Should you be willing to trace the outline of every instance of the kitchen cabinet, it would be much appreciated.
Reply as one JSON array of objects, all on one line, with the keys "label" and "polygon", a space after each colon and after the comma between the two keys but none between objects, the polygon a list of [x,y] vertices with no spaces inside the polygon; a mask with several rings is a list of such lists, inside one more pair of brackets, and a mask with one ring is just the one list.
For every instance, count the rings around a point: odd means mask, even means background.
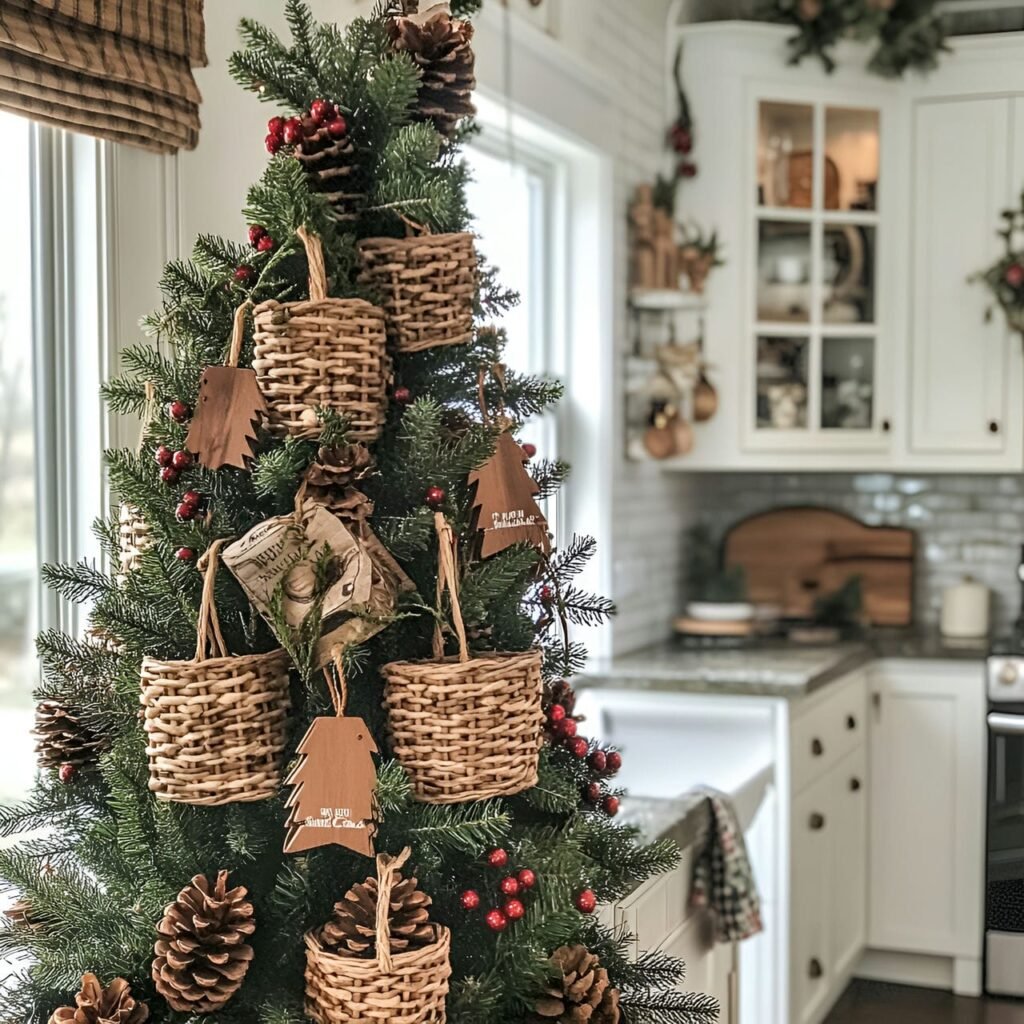
[{"label": "kitchen cabinet", "polygon": [[868,867],[868,795],[867,746],[863,744],[844,759],[832,775],[831,804],[835,808],[831,848],[832,884],[829,921],[831,929],[830,943],[831,957],[839,976],[848,976],[865,945],[867,936]]},{"label": "kitchen cabinet", "polygon": [[[984,678],[981,665],[970,662],[916,662],[880,661],[871,669],[870,776],[875,781],[870,799],[870,890],[868,944],[875,949],[953,958],[955,978],[980,978],[983,897],[985,718]],[[965,990],[977,986],[965,979]]]},{"label": "kitchen cabinet", "polygon": [[[726,265],[713,270],[706,287],[703,350],[720,401],[715,418],[696,425],[693,451],[660,463],[664,468],[683,470],[998,472],[1024,469],[1024,362],[1019,341],[998,315],[986,323],[987,291],[968,279],[997,256],[999,217],[1024,185],[1024,42],[1020,37],[955,39],[936,72],[887,83],[865,71],[866,50],[845,47],[831,76],[812,61],[785,68],[786,27],[729,21],[679,27],[669,43],[685,47],[685,84],[699,131],[698,175],[680,186],[678,217],[719,233]],[[680,317],[674,335],[688,342],[694,326]]]}]

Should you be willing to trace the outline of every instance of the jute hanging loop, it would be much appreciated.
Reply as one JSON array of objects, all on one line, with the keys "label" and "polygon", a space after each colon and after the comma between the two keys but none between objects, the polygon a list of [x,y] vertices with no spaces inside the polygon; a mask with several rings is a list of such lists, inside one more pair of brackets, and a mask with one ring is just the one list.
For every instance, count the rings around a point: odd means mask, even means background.
[{"label": "jute hanging loop", "polygon": [[195,657],[189,661],[165,661],[147,657],[142,664],[140,701],[143,707],[150,775],[150,788],[159,799],[205,806],[264,800],[277,794],[289,704],[289,660],[283,651],[241,656],[229,655],[216,609],[215,590],[222,540],[217,540],[198,562],[205,576],[198,618]]},{"label": "jute hanging loop", "polygon": [[372,442],[379,436],[386,414],[391,365],[386,348],[385,311],[361,299],[330,298],[322,243],[319,237],[301,226],[296,233],[304,245],[309,266],[309,300],[287,302],[268,300],[253,310],[255,348],[253,366],[269,406],[268,428],[273,434],[315,439],[321,432],[317,408],[333,409],[348,421],[350,440]]},{"label": "jute hanging loop", "polygon": [[435,941],[426,945],[392,955],[389,940],[389,909],[397,872],[408,861],[411,851],[407,846],[398,856],[377,855],[378,893],[376,915],[376,956],[369,959],[328,951],[321,942],[319,929],[312,930],[305,935],[307,954],[306,981],[306,1014],[319,1024],[353,1024],[360,1021],[378,1021],[390,1024],[446,1024],[445,1004],[451,975],[450,954],[451,935],[447,928],[433,923]]},{"label": "jute hanging loop", "polygon": [[[394,662],[382,667],[386,682],[384,698],[393,753],[410,777],[415,798],[424,803],[447,804],[515,794],[536,785],[543,730],[541,656],[540,650],[470,656],[459,602],[456,544],[450,527],[439,512],[434,522],[439,537],[438,622],[435,626],[432,661]],[[452,622],[459,646],[459,655],[444,658],[440,603],[445,589],[449,594]]]}]

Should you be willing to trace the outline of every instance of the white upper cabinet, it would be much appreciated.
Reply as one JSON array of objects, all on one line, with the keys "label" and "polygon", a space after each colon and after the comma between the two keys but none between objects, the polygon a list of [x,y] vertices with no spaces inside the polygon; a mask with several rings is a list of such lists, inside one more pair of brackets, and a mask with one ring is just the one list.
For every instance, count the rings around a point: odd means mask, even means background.
[{"label": "white upper cabinet", "polygon": [[[794,68],[786,65],[784,27],[734,22],[681,28],[684,77],[695,119],[697,177],[680,185],[678,219],[719,231],[726,263],[709,278],[704,350],[720,400],[716,418],[696,426],[693,452],[670,462],[677,469],[997,471],[1024,469],[1024,371],[1020,339],[1006,330],[999,316],[985,322],[986,290],[967,279],[997,257],[999,216],[1024,186],[1024,39],[958,41],[935,73],[891,83],[865,72],[865,50],[850,46],[832,76],[811,59]],[[683,340],[690,325],[680,322],[675,333]]]}]

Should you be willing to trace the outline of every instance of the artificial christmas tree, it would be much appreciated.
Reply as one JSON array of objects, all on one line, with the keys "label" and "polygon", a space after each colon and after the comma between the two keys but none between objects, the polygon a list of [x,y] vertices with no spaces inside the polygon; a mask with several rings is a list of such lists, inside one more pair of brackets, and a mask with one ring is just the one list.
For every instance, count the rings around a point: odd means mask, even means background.
[{"label": "artificial christmas tree", "polygon": [[[0,987],[0,1022],[113,1020],[127,1024],[197,1024],[285,1024],[386,1019],[392,1024],[526,1024],[553,988],[551,956],[563,948],[586,948],[606,973],[587,996],[608,1017],[615,992],[624,1024],[703,1024],[715,1018],[714,1001],[678,991],[680,964],[656,952],[631,961],[632,940],[603,926],[597,908],[678,862],[672,843],[643,844],[635,830],[612,819],[620,793],[605,787],[621,760],[580,735],[568,680],[585,662],[571,628],[601,622],[612,606],[574,584],[594,545],[580,537],[551,552],[534,507],[531,530],[481,558],[474,495],[500,447],[534,503],[554,494],[567,472],[560,461],[523,462],[522,424],[559,400],[560,385],[509,371],[495,378],[506,336],[489,324],[511,301],[475,253],[454,121],[464,116],[472,65],[469,0],[454,1],[438,68],[392,22],[418,12],[391,2],[342,29],[316,24],[303,0],[286,0],[290,42],[247,20],[230,68],[239,82],[276,108],[268,129],[269,163],[246,200],[247,236],[236,242],[200,236],[192,258],[167,265],[161,306],[145,323],[160,344],[129,347],[123,372],[102,389],[113,411],[143,418],[143,445],[107,453],[111,490],[146,525],[147,539],[121,572],[121,527],[115,515],[97,523],[112,571],[86,564],[46,567],[45,578],[65,599],[90,605],[90,628],[81,638],[47,631],[37,641],[45,676],[38,693],[102,739],[93,771],[55,757],[69,721],[51,729],[37,786],[25,805],[0,810],[0,834],[30,837],[0,851],[0,877],[31,915],[0,932],[0,953],[21,965]],[[269,411],[249,444],[249,412],[239,420],[250,456],[216,470],[188,447],[207,368],[228,365],[258,373]],[[284,844],[327,821],[372,824],[379,897],[370,935],[367,843]],[[342,753],[302,738],[331,715],[357,727]],[[338,776],[354,744],[376,793]],[[318,762],[327,774],[325,808],[306,804]],[[347,687],[347,703],[319,683],[329,661]],[[94,978],[124,978],[110,997]],[[501,408],[500,423],[472,410]],[[351,890],[353,908],[332,915]]]}]

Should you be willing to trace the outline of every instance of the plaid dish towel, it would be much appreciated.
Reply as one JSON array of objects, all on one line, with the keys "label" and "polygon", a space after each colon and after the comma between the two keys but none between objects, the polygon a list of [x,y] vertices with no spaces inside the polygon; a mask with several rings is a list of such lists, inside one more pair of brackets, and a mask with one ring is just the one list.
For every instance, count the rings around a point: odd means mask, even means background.
[{"label": "plaid dish towel", "polygon": [[761,932],[763,927],[760,914],[760,900],[748,856],[743,835],[730,799],[719,791],[703,789],[710,803],[712,823],[707,843],[695,865],[691,893],[691,905],[708,908],[714,915],[717,942],[726,943],[744,940]]}]

